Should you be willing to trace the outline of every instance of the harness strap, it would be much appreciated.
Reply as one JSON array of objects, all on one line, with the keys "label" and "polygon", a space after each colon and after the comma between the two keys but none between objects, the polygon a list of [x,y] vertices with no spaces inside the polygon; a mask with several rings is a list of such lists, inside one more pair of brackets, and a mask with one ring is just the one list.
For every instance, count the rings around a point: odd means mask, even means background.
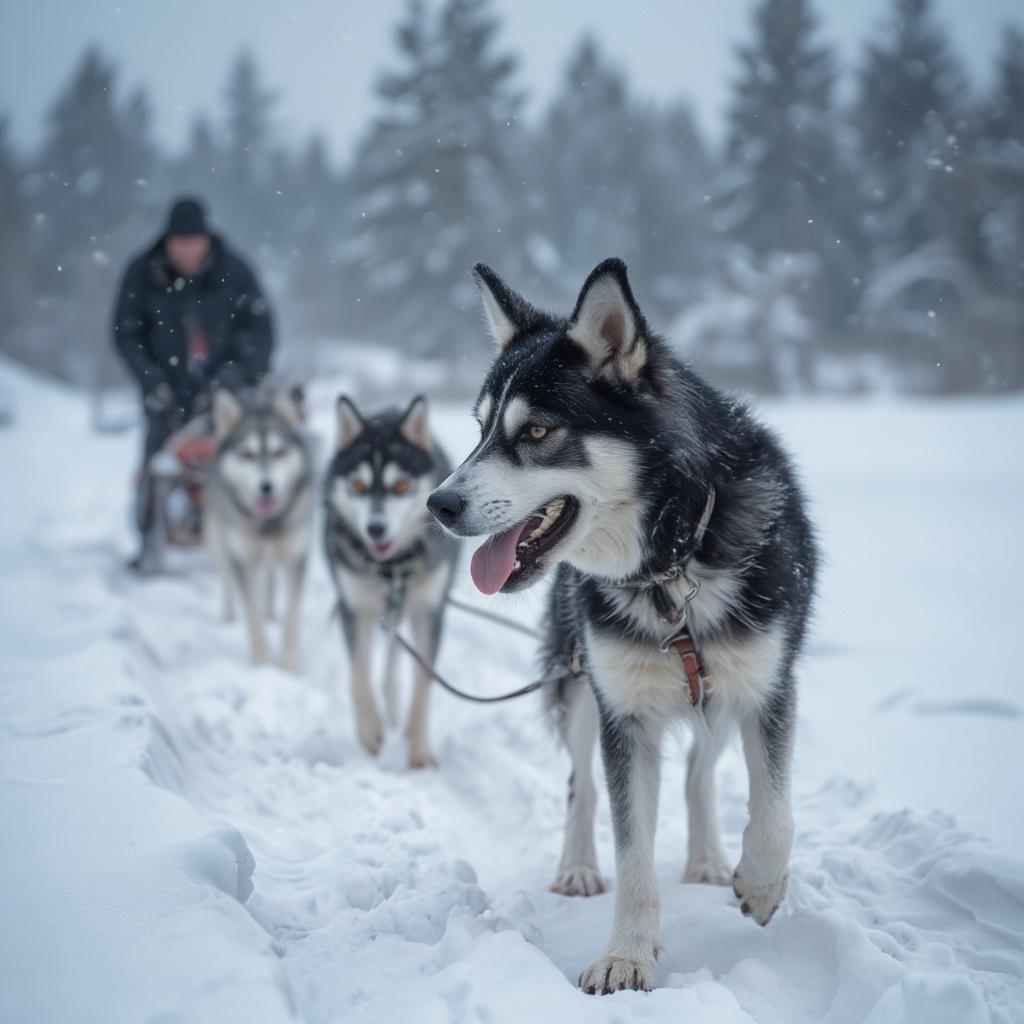
[{"label": "harness strap", "polygon": [[[700,652],[689,628],[688,621],[690,604],[700,591],[700,580],[688,577],[686,570],[687,563],[700,549],[706,535],[716,503],[716,490],[712,486],[708,492],[704,508],[694,530],[689,552],[686,557],[664,571],[617,585],[626,588],[647,591],[662,622],[672,630],[660,646],[663,653],[673,649],[680,659],[691,705],[702,710],[706,703],[710,687]],[[681,579],[689,587],[682,597],[681,605],[677,605],[666,590],[666,583]]]},{"label": "harness strap", "polygon": [[687,682],[691,705],[695,707],[703,707],[707,698],[709,687],[701,655],[687,627],[684,626],[682,632],[672,641],[671,646],[680,657]]}]

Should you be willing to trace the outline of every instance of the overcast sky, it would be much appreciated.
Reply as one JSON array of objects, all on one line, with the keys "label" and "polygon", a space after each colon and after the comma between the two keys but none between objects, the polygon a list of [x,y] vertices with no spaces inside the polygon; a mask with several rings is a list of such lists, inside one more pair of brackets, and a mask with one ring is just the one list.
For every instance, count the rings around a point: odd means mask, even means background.
[{"label": "overcast sky", "polygon": [[[375,74],[393,55],[392,28],[404,8],[404,0],[151,0],[117,3],[94,0],[0,0],[0,116],[10,115],[15,141],[26,147],[39,139],[47,110],[85,45],[95,41],[119,64],[122,86],[146,85],[154,104],[156,137],[172,148],[182,144],[192,112],[219,104],[228,59],[242,45],[251,47],[260,58],[269,82],[281,91],[277,112],[281,134],[292,140],[322,129],[336,158],[344,159],[372,109]],[[498,0],[506,43],[521,56],[521,82],[531,94],[531,109],[550,95],[559,80],[565,55],[582,31],[592,29],[641,93],[657,99],[689,96],[704,127],[717,138],[729,82],[736,70],[731,46],[748,36],[751,0],[557,0]],[[935,0],[975,85],[988,85],[993,52],[1006,20],[1024,21],[1024,0]],[[881,21],[892,0],[817,0],[824,36],[833,42],[846,62],[856,59],[864,36]]]}]

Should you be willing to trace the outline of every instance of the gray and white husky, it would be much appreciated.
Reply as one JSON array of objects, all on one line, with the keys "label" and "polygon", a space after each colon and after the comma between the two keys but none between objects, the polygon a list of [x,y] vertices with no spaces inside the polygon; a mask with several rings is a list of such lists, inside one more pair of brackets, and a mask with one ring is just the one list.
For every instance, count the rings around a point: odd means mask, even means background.
[{"label": "gray and white husky", "polygon": [[[726,398],[679,361],[647,324],[634,299],[623,262],[609,259],[592,271],[569,318],[542,314],[482,264],[475,272],[498,353],[475,404],[482,437],[471,455],[431,496],[427,505],[445,527],[458,536],[491,535],[472,558],[473,581],[484,594],[521,590],[557,567],[546,619],[545,688],[572,760],[564,849],[552,889],[565,894],[590,895],[604,888],[594,853],[592,751],[599,735],[615,835],[617,881],[613,932],[605,950],[581,975],[580,984],[588,993],[651,988],[659,945],[659,896],[653,862],[663,732],[673,718],[694,724],[686,786],[690,832],[683,881],[733,885],[742,912],[764,925],[786,893],[793,831],[790,785],[796,697],[794,665],[803,641],[814,588],[816,549],[798,481],[779,442],[742,404]],[[749,820],[736,870],[726,860],[714,812],[714,767],[729,736],[738,726],[749,769]]]},{"label": "gray and white husky", "polygon": [[[434,662],[439,648],[445,604],[458,554],[458,544],[436,528],[425,508],[426,497],[450,472],[450,464],[430,430],[426,400],[417,396],[405,411],[386,410],[364,418],[351,400],[343,396],[337,400],[337,445],[325,479],[324,551],[337,591],[340,616],[351,662],[350,681],[358,740],[371,755],[379,752],[384,730],[371,683],[371,651],[374,628],[387,619],[396,627],[408,616],[414,645],[429,664]],[[409,767],[420,768],[435,764],[428,737],[429,679],[419,666],[406,727]],[[398,726],[396,646],[390,638],[384,680],[385,703],[389,725]]]},{"label": "gray and white husky", "polygon": [[249,635],[250,656],[254,665],[268,661],[264,621],[273,617],[274,577],[282,573],[286,587],[281,666],[293,672],[299,668],[299,611],[312,533],[314,498],[312,454],[296,398],[284,394],[272,400],[259,396],[239,398],[223,388],[214,394],[213,411],[217,449],[206,488],[204,504],[204,531],[223,581],[225,620],[233,622],[235,594],[241,597]]}]

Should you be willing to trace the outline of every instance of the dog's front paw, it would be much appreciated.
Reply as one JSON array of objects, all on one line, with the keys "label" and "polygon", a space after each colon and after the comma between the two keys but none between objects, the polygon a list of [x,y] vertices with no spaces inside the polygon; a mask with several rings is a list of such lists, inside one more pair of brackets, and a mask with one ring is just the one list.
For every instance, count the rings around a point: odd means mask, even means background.
[{"label": "dog's front paw", "polygon": [[744,871],[744,865],[742,860],[732,879],[732,886],[743,914],[751,917],[762,926],[768,923],[779,906],[788,888],[788,871],[783,873],[780,877],[757,885],[749,880],[749,874]]},{"label": "dog's front paw", "polygon": [[370,707],[362,709],[358,712],[356,722],[358,739],[363,748],[372,756],[376,756],[380,751],[383,741],[383,730],[381,722],[375,708]]},{"label": "dog's front paw", "polygon": [[682,875],[682,882],[689,883],[729,886],[733,878],[733,872],[730,866],[723,857],[711,856],[698,860],[689,859]]},{"label": "dog's front paw", "polygon": [[549,887],[550,891],[568,896],[579,896],[586,897],[605,892],[605,886],[598,868],[592,865],[581,864],[564,867],[560,867],[554,880]]},{"label": "dog's front paw", "polygon": [[408,767],[412,770],[418,770],[430,768],[437,768],[439,764],[438,760],[429,748],[415,748],[411,747],[408,754]]},{"label": "dog's front paw", "polygon": [[579,981],[579,986],[585,993],[603,995],[622,990],[649,991],[653,988],[654,966],[654,958],[644,959],[606,954],[598,959],[582,972]]}]

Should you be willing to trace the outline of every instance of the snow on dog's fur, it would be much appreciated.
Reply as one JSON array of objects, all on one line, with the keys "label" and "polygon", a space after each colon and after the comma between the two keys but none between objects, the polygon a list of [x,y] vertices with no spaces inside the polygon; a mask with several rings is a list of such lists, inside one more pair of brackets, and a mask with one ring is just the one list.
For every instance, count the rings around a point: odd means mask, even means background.
[{"label": "snow on dog's fur", "polygon": [[[649,328],[633,296],[623,263],[609,259],[593,270],[567,320],[536,310],[483,264],[475,269],[497,354],[475,406],[482,438],[468,458],[430,497],[428,505],[441,523],[456,536],[490,535],[472,558],[473,579],[484,594],[520,590],[555,568],[544,652],[548,697],[572,759],[565,844],[552,889],[570,895],[589,895],[603,888],[594,848],[592,750],[600,736],[615,831],[617,880],[614,928],[605,951],[580,977],[587,992],[651,988],[659,940],[659,897],[652,863],[662,738],[668,719],[682,717],[695,725],[688,767],[689,854],[684,879],[733,885],[743,913],[766,925],[785,894],[793,831],[789,784],[796,697],[793,668],[802,644],[814,588],[816,550],[800,487],[779,442],[740,403],[727,399],[681,363]],[[729,735],[739,727],[750,775],[750,819],[736,871],[726,862],[714,813],[714,766]],[[679,655],[661,646],[672,631],[649,583],[676,567],[682,574],[662,585],[664,596],[677,610],[696,583],[687,621],[708,673],[709,699],[694,706]]]}]

